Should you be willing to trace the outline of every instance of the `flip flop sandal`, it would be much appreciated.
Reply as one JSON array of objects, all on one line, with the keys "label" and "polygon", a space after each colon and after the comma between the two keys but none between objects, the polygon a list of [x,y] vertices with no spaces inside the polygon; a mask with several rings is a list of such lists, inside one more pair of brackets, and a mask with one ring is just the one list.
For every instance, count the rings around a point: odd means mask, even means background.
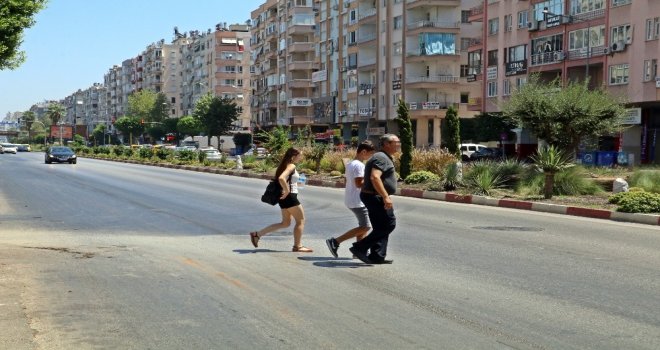
[{"label": "flip flop sandal", "polygon": [[309,253],[313,252],[313,249],[303,246],[293,246],[292,251],[293,252],[304,252]]},{"label": "flip flop sandal", "polygon": [[256,232],[251,232],[250,235],[251,242],[256,249],[258,247],[258,243],[260,238],[258,234],[258,232],[254,231]]}]

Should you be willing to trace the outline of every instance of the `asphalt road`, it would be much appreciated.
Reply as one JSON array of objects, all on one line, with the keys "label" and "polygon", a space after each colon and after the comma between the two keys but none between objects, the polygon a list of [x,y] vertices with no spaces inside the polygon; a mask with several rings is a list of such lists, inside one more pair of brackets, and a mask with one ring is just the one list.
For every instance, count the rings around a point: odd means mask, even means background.
[{"label": "asphalt road", "polygon": [[393,265],[368,266],[350,258],[346,243],[340,247],[340,259],[332,259],[323,240],[353,227],[355,218],[343,205],[343,190],[307,186],[300,194],[308,220],[302,243],[315,249],[314,254],[292,253],[291,228],[262,238],[259,249],[252,249],[247,233],[279,220],[279,210],[258,201],[267,181],[81,158],[77,164],[44,164],[42,152],[0,156],[0,349],[578,349],[660,349],[660,231],[658,227],[516,210],[398,197],[393,198],[399,225],[390,238],[389,258],[394,259]]}]

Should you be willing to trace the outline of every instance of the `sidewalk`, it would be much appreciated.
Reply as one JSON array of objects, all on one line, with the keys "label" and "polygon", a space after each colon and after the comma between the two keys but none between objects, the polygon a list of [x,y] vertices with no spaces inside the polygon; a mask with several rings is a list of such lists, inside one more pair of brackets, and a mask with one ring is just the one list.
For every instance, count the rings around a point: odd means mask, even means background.
[{"label": "sidewalk", "polygon": [[[426,191],[410,189],[398,189],[395,195],[433,200],[470,204],[491,206],[568,215],[643,224],[660,226],[660,215],[650,214],[640,214],[626,213],[607,210],[568,206],[519,200],[501,199],[472,195],[462,195],[446,192]],[[134,161],[122,161],[130,163],[152,165],[163,167],[211,173],[252,178],[270,179],[271,176],[264,174],[255,174],[245,170],[229,170],[198,166],[175,165],[169,164],[151,164]],[[325,181],[313,179],[307,179],[307,185],[325,187],[344,188],[344,181]]]}]

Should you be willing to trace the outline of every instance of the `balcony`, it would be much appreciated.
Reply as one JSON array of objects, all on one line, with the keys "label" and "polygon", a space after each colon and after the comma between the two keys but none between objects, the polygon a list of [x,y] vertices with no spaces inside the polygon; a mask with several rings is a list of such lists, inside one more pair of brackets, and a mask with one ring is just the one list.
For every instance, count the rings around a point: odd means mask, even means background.
[{"label": "balcony", "polygon": [[484,12],[483,4],[479,5],[470,9],[470,13],[468,17],[468,22],[483,22]]},{"label": "balcony", "polygon": [[410,59],[410,62],[424,61],[435,60],[441,60],[449,58],[456,59],[460,54],[460,50],[455,50],[451,47],[443,47],[441,48],[430,49],[422,48],[412,48],[406,51],[406,57]]},{"label": "balcony", "polygon": [[293,80],[289,80],[288,85],[289,88],[308,88],[312,87],[312,84],[311,79],[291,79]]},{"label": "balcony", "polygon": [[593,47],[589,48],[590,54],[587,53],[587,48],[583,48],[575,50],[568,51],[568,60],[580,59],[584,59],[588,56],[589,58],[594,57],[602,56],[608,54],[608,48],[605,46],[601,46],[597,47]]},{"label": "balcony", "polygon": [[375,8],[371,8],[363,11],[360,11],[358,18],[358,21],[361,21],[369,19],[375,19],[375,15],[377,14],[377,9]]},{"label": "balcony", "polygon": [[293,24],[289,26],[288,33],[289,35],[300,34],[309,34],[314,32],[316,28],[316,26],[311,24]]},{"label": "balcony", "polygon": [[297,52],[307,52],[314,51],[314,43],[310,42],[295,42],[297,43],[292,43],[288,48],[290,53]]},{"label": "balcony", "polygon": [[551,52],[548,52],[536,54],[532,54],[530,58],[531,58],[531,66],[535,66],[553,64],[562,62],[566,56],[564,51],[555,51]]},{"label": "balcony", "polygon": [[293,61],[295,62],[291,62],[288,64],[288,68],[290,71],[299,70],[310,70],[319,65],[314,63],[316,62],[310,61]]},{"label": "balcony", "polygon": [[406,86],[412,88],[435,88],[439,84],[455,84],[459,82],[459,76],[454,76],[441,75],[437,76],[420,76],[406,77],[405,80]]},{"label": "balcony", "polygon": [[432,32],[455,33],[459,33],[461,22],[437,21],[431,21],[423,20],[410,23],[407,25],[408,33],[406,34],[413,35],[423,32]]},{"label": "balcony", "polygon": [[449,102],[443,101],[422,101],[418,102],[409,102],[408,104],[410,112],[411,117],[437,117],[440,110],[446,110],[449,106],[454,104]]},{"label": "balcony", "polygon": [[359,44],[363,44],[372,41],[376,40],[377,36],[377,33],[373,32],[374,33],[369,33],[364,35],[360,35],[357,40],[358,45]]},{"label": "balcony", "polygon": [[292,98],[288,100],[287,101],[287,107],[304,107],[302,108],[310,107],[312,106],[312,102],[310,98]]},{"label": "balcony", "polygon": [[365,69],[371,69],[375,67],[373,67],[376,63],[377,59],[374,57],[375,58],[364,59],[358,60],[358,69],[364,70]]},{"label": "balcony", "polygon": [[456,7],[461,5],[461,0],[406,0],[406,6],[408,10],[420,7],[430,7],[439,6],[452,7]]}]

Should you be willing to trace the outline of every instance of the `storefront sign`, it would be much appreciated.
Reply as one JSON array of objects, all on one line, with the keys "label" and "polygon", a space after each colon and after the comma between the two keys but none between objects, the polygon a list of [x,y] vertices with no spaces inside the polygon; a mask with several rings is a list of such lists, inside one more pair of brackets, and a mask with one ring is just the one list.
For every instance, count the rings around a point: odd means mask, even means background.
[{"label": "storefront sign", "polygon": [[470,74],[466,76],[467,83],[468,82],[474,82],[478,79],[476,79],[476,74]]},{"label": "storefront sign", "polygon": [[561,24],[561,16],[557,15],[553,16],[548,16],[546,19],[546,29],[558,26]]},{"label": "storefront sign", "polygon": [[621,122],[621,124],[628,125],[633,125],[641,124],[641,108],[632,108],[627,110],[627,115]]},{"label": "storefront sign", "polygon": [[525,60],[520,60],[522,61],[517,61],[507,62],[505,65],[505,76],[512,76],[516,75],[527,74],[527,61]]},{"label": "storefront sign", "polygon": [[487,67],[487,80],[496,80],[497,78],[497,66],[489,66],[491,67]]},{"label": "storefront sign", "polygon": [[367,129],[367,134],[370,136],[377,136],[384,135],[385,133],[385,128],[383,127],[373,127]]},{"label": "storefront sign", "polygon": [[392,90],[400,90],[402,85],[401,82],[403,82],[399,79],[400,80],[393,80],[392,83]]}]

